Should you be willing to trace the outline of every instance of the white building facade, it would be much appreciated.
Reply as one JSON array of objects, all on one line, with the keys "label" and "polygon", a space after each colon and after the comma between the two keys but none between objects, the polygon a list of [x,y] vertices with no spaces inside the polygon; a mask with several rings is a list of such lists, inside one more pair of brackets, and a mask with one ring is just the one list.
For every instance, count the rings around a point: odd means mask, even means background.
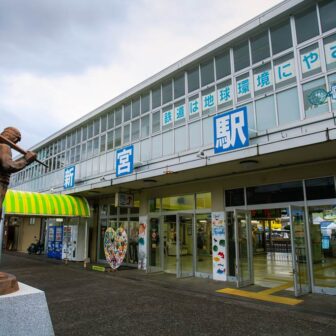
[{"label": "white building facade", "polygon": [[[335,187],[336,165],[336,1],[287,0],[283,2],[162,71],[49,137],[32,148],[49,168],[34,164],[12,177],[11,188],[26,191],[73,194],[86,197],[92,208],[89,255],[93,260],[104,261],[104,234],[107,228],[123,226],[129,235],[129,248],[126,263],[151,272],[160,271],[174,273],[177,277],[192,276],[210,277],[215,280],[234,281],[240,286],[256,283],[266,287],[288,282],[298,296],[311,291],[336,295],[336,192]],[[270,272],[266,266],[271,262],[273,267]]]}]

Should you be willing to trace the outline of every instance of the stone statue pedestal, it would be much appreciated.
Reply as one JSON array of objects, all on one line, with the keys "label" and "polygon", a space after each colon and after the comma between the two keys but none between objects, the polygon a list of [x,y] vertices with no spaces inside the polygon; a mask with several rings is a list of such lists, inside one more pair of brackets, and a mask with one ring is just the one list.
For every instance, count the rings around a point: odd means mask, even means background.
[{"label": "stone statue pedestal", "polygon": [[29,335],[40,336],[54,336],[53,328],[46,299],[44,292],[19,282],[19,290],[5,295],[0,295],[0,334],[8,336],[25,336]]}]

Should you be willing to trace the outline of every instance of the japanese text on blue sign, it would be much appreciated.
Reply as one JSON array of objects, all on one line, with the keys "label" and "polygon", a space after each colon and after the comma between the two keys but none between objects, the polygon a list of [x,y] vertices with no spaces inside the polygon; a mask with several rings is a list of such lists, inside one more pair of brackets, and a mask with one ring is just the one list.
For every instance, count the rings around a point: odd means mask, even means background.
[{"label": "japanese text on blue sign", "polygon": [[73,188],[75,183],[75,166],[71,166],[67,168],[65,168],[64,173],[64,189]]},{"label": "japanese text on blue sign", "polygon": [[134,149],[132,144],[130,146],[117,150],[116,155],[116,175],[117,177],[132,173],[133,171],[133,153]]},{"label": "japanese text on blue sign", "polygon": [[247,110],[246,106],[238,109],[218,115],[214,117],[214,152],[219,153],[248,146],[249,144],[248,131]]}]

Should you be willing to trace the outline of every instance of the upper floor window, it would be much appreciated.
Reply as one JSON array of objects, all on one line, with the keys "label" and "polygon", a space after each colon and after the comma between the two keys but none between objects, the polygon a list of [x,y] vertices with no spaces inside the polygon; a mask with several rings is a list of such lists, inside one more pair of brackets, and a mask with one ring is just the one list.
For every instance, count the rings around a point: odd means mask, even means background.
[{"label": "upper floor window", "polygon": [[141,112],[142,114],[148,112],[150,108],[149,93],[142,95],[141,98]]},{"label": "upper floor window", "polygon": [[292,47],[292,39],[290,23],[291,22],[287,21],[277,26],[271,28],[271,36],[272,50],[273,54],[276,54]]},{"label": "upper floor window", "polygon": [[204,86],[214,82],[214,63],[212,59],[211,60],[205,63],[201,64],[201,80],[202,86]]},{"label": "upper floor window", "polygon": [[319,3],[319,8],[321,25],[323,33],[334,28],[336,28],[336,21],[335,17],[336,9],[336,1],[334,0],[327,0]]},{"label": "upper floor window", "polygon": [[216,67],[216,78],[217,80],[225,77],[229,75],[230,75],[231,71],[230,60],[230,54],[228,51],[215,57]]},{"label": "upper floor window", "polygon": [[152,90],[152,107],[153,109],[161,105],[161,87],[159,87]]},{"label": "upper floor window", "polygon": [[124,122],[129,121],[131,118],[131,103],[127,103],[129,104],[124,105]]},{"label": "upper floor window", "polygon": [[316,36],[319,35],[318,21],[317,18],[316,9],[315,4],[314,6],[295,16],[295,21],[296,29],[297,41],[299,44]]},{"label": "upper floor window", "polygon": [[185,85],[184,72],[183,74],[175,78],[174,79],[174,99],[176,99],[180,97],[185,95]]},{"label": "upper floor window", "polygon": [[188,72],[188,91],[189,93],[198,89],[199,89],[199,70],[198,65],[197,67],[189,71]]},{"label": "upper floor window", "polygon": [[163,84],[162,87],[162,104],[164,104],[170,102],[172,99],[172,82],[170,79],[169,81]]},{"label": "upper floor window", "polygon": [[259,34],[251,39],[251,44],[252,62],[255,63],[259,62],[264,59],[269,57],[270,55],[269,40],[268,35],[268,31],[262,32],[264,33]]},{"label": "upper floor window", "polygon": [[234,61],[235,71],[238,71],[247,67],[250,66],[249,48],[248,41],[245,41],[234,47]]}]

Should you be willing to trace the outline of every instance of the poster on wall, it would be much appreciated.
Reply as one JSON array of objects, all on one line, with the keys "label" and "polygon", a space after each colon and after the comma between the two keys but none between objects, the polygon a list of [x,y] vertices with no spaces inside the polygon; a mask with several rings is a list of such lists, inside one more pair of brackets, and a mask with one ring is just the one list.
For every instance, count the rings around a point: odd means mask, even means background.
[{"label": "poster on wall", "polygon": [[127,234],[124,228],[120,227],[115,230],[111,227],[108,227],[105,232],[104,239],[104,250],[106,259],[112,269],[115,270],[122,264],[126,255],[128,245],[128,241]]},{"label": "poster on wall", "polygon": [[140,224],[139,224],[138,245],[138,269],[142,270],[146,270],[147,258],[147,216],[140,216],[139,218]]},{"label": "poster on wall", "polygon": [[225,248],[226,242],[225,229],[224,212],[212,212],[212,247],[213,269],[213,280],[225,281],[227,280],[226,263],[226,256],[225,258],[226,253]]}]

